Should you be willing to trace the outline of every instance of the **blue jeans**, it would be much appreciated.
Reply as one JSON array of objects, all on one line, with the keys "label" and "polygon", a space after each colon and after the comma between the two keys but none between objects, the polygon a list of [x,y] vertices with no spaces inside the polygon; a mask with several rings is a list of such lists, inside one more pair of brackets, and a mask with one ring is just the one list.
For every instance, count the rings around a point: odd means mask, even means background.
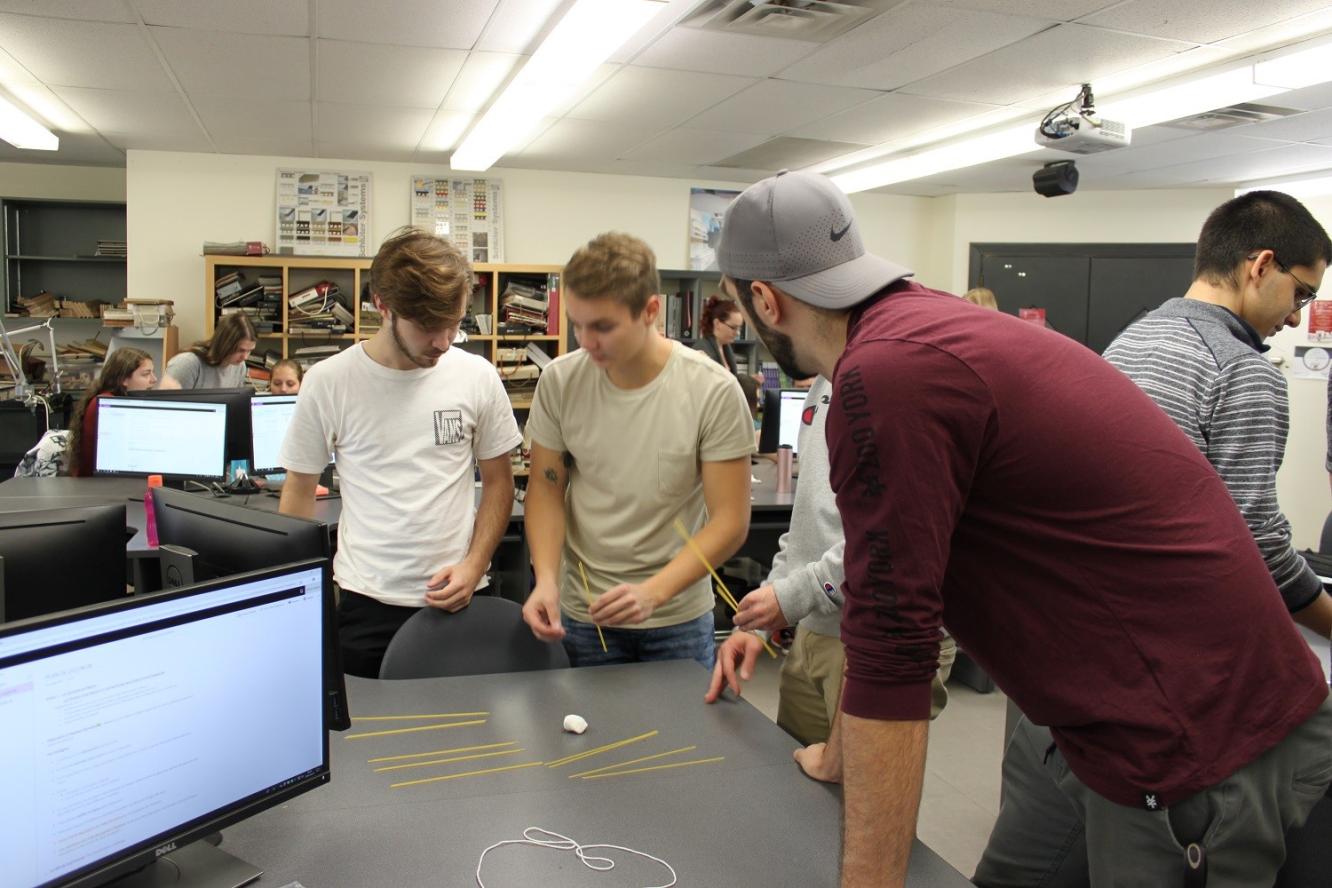
[{"label": "blue jeans", "polygon": [[712,670],[715,657],[714,626],[713,614],[709,611],[696,619],[672,626],[643,629],[602,627],[607,650],[603,652],[596,625],[563,617],[563,624],[566,631],[563,644],[573,667],[680,659],[694,659],[707,669]]}]

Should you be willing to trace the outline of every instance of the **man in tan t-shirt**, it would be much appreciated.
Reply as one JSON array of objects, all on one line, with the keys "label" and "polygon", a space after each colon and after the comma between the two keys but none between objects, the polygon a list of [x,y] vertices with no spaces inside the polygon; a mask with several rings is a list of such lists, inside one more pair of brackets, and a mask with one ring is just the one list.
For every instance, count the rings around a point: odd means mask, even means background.
[{"label": "man in tan t-shirt", "polygon": [[[738,549],[747,535],[750,511],[750,455],[754,450],[752,421],[738,382],[722,366],[658,333],[653,323],[661,310],[660,285],[651,248],[630,234],[604,233],[576,251],[564,271],[564,299],[570,322],[582,348],[551,363],[540,376],[527,426],[532,439],[532,469],[525,506],[525,526],[537,583],[522,611],[537,638],[562,641],[574,666],[692,657],[710,670],[714,657],[711,586],[705,567],[684,545],[673,526],[679,518],[712,564],[720,564]],[[590,595],[584,591],[579,564],[585,569]],[[601,626],[607,650],[603,651],[596,627]]]}]

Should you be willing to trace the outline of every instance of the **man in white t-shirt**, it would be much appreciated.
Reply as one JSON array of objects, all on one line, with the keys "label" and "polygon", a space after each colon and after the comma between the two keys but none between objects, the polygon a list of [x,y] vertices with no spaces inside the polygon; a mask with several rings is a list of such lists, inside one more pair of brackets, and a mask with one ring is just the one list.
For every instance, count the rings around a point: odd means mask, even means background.
[{"label": "man in white t-shirt", "polygon": [[[383,322],[374,336],[309,369],[281,453],[288,474],[279,507],[284,514],[313,515],[317,479],[333,453],[336,458],[343,502],[333,574],[340,589],[339,632],[345,671],[351,674],[377,678],[382,657],[395,631],[418,609],[427,605],[455,612],[467,606],[475,590],[489,584],[486,571],[512,511],[513,485],[510,452],[521,442],[511,405],[493,365],[476,355],[451,347],[472,292],[473,273],[468,260],[443,238],[404,228],[383,243],[371,267],[371,293]],[[474,507],[473,466],[479,468],[482,485],[481,505]]]},{"label": "man in white t-shirt", "polygon": [[745,541],[750,515],[750,456],[755,446],[751,415],[734,375],[706,356],[660,335],[653,324],[662,306],[653,251],[637,237],[612,232],[597,237],[575,253],[562,275],[567,316],[582,348],[551,363],[540,376],[527,426],[532,439],[532,471],[525,503],[526,530],[536,581],[523,613],[538,639],[562,640],[574,666],[692,657],[710,670],[714,659],[713,595],[706,569],[678,536],[673,524],[681,520],[712,565],[723,563]]}]

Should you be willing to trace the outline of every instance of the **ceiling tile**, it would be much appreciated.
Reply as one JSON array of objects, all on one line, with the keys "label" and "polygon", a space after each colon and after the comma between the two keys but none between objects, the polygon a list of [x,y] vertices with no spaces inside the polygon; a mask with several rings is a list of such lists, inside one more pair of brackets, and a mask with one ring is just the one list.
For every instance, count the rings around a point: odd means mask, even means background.
[{"label": "ceiling tile", "polygon": [[279,139],[253,135],[248,130],[234,133],[228,133],[213,137],[218,152],[229,154],[291,157],[314,157],[314,142],[309,139]]},{"label": "ceiling tile", "polygon": [[281,100],[210,96],[193,99],[192,104],[209,133],[221,148],[221,141],[228,135],[252,140],[287,141],[312,141],[312,117],[310,103],[293,100]]},{"label": "ceiling tile", "polygon": [[464,51],[419,47],[393,46],[326,40],[317,40],[317,96],[320,100],[351,104],[386,104],[398,106],[437,109],[452,86],[467,56]]},{"label": "ceiling tile", "polygon": [[905,138],[942,125],[975,117],[993,111],[995,106],[936,99],[899,93],[887,93],[854,108],[790,131],[786,135],[844,141],[872,145]]},{"label": "ceiling tile", "polygon": [[617,123],[566,118],[557,122],[517,153],[508,155],[518,161],[577,160],[611,160],[650,137],[653,133],[638,127],[627,127]]},{"label": "ceiling tile", "polygon": [[777,39],[744,34],[725,34],[677,25],[632,60],[634,64],[652,67],[746,76],[770,76],[817,50],[821,44],[804,41]]},{"label": "ceiling tile", "polygon": [[171,91],[173,87],[151,47],[136,25],[99,23],[0,14],[0,40],[5,50],[48,86],[69,86],[161,92]]},{"label": "ceiling tile", "polygon": [[497,5],[496,0],[451,0],[446,4],[433,0],[316,0],[318,36],[344,40],[410,46],[426,46],[471,50]]},{"label": "ceiling tile", "polygon": [[292,99],[305,100],[310,98],[309,40],[305,38],[241,34],[168,28],[152,28],[151,32],[186,92],[191,97],[211,95],[236,96],[264,96],[270,99]]},{"label": "ceiling tile", "polygon": [[508,53],[472,52],[467,54],[466,60],[441,106],[442,110],[458,112],[475,112],[485,107],[518,64],[525,60],[524,56]]},{"label": "ceiling tile", "polygon": [[148,25],[257,34],[300,36],[309,36],[309,0],[194,0],[134,0],[134,5]]},{"label": "ceiling tile", "polygon": [[594,92],[607,80],[618,72],[624,66],[606,63],[601,65],[589,78],[575,88],[565,100],[546,112],[550,117],[562,117]]},{"label": "ceiling tile", "polygon": [[623,160],[668,162],[690,165],[708,165],[767,141],[768,136],[745,133],[719,132],[694,129],[676,128],[655,136],[621,155]]},{"label": "ceiling tile", "polygon": [[93,127],[100,132],[134,133],[150,137],[168,136],[201,135],[198,125],[181,98],[175,93],[144,93],[122,90],[103,90],[56,86],[55,91],[62,100]]},{"label": "ceiling tile", "polygon": [[123,0],[0,0],[0,12],[8,12],[49,17],[90,21],[136,23],[137,19]]},{"label": "ceiling tile", "polygon": [[1125,3],[1081,19],[1087,24],[1157,37],[1200,43],[1209,43],[1241,35],[1261,25],[1267,25],[1327,7],[1326,0],[1268,0],[1258,8],[1249,0],[1208,0],[1202,3],[1195,0],[1131,0]]},{"label": "ceiling tile", "polygon": [[701,175],[697,167],[683,163],[665,163],[657,161],[619,160],[607,162],[599,172],[615,175],[658,177],[684,179],[700,182],[711,177]]},{"label": "ceiling tile", "polygon": [[1310,111],[1332,108],[1332,81],[1305,88],[1286,92],[1270,98],[1264,102],[1287,108]]},{"label": "ceiling tile", "polygon": [[1065,24],[1038,34],[944,73],[912,83],[902,91],[914,94],[1001,105],[1012,104],[1065,88],[1072,99],[1077,84],[1096,81],[1101,77],[1177,53],[1182,48],[1180,44],[1095,29],[1075,24]]},{"label": "ceiling tile", "polygon": [[689,121],[690,128],[775,135],[856,106],[876,97],[877,93],[867,90],[770,80],[762,81],[706,111]]},{"label": "ceiling tile", "polygon": [[883,89],[892,89],[943,71],[1019,41],[1052,25],[1046,20],[963,10],[935,5],[912,5],[887,12],[834,40],[814,54],[782,71],[782,79]]},{"label": "ceiling tile", "polygon": [[1060,157],[1076,160],[1080,169],[1087,178],[1103,178],[1137,170],[1163,168],[1179,164],[1264,150],[1273,147],[1257,140],[1240,137],[1229,131],[1188,135],[1184,138],[1147,145],[1138,145],[1083,157],[1075,157],[1059,152]]},{"label": "ceiling tile", "polygon": [[394,107],[382,105],[355,105],[319,102],[316,105],[316,127],[315,138],[317,142],[344,145],[382,146],[388,149],[414,152],[434,114],[432,110]]},{"label": "ceiling tile", "polygon": [[154,135],[138,131],[131,133],[102,132],[104,136],[110,143],[123,150],[133,149],[182,152],[214,152],[214,147],[202,133],[196,130],[196,134],[172,135],[168,134]]},{"label": "ceiling tile", "polygon": [[1072,21],[1093,12],[1114,5],[1122,0],[932,0],[935,4],[952,8],[977,10],[1041,18],[1062,21]]},{"label": "ceiling tile", "polygon": [[1122,175],[1119,180],[1125,188],[1182,186],[1206,182],[1229,184],[1276,177],[1332,167],[1332,147],[1313,145],[1291,145],[1253,152],[1174,165],[1157,169],[1143,169]]},{"label": "ceiling tile", "polygon": [[629,126],[653,128],[659,130],[679,124],[758,81],[752,78],[667,70],[630,65],[624,67],[568,112],[569,117],[587,120],[616,121]]},{"label": "ceiling tile", "polygon": [[[407,163],[415,160],[415,150],[380,146],[370,146],[362,144],[350,144],[326,142],[316,142],[314,148],[314,157],[332,161],[345,160],[353,163],[358,162],[375,161]],[[404,189],[407,184],[404,179]]]},{"label": "ceiling tile", "polygon": [[535,50],[538,36],[552,27],[551,17],[563,5],[563,0],[501,0],[473,48],[477,50],[511,53],[529,54]]},{"label": "ceiling tile", "polygon": [[439,110],[428,125],[418,147],[418,152],[450,152],[460,141],[463,135],[471,125],[476,115],[469,112],[452,112]]}]

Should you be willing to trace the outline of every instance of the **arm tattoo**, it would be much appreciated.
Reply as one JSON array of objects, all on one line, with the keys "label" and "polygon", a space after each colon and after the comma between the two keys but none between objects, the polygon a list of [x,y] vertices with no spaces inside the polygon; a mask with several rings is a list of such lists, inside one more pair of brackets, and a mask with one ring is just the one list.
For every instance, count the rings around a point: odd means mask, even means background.
[{"label": "arm tattoo", "polygon": [[545,478],[552,483],[558,483],[558,473],[552,468],[547,468],[544,472]]}]

